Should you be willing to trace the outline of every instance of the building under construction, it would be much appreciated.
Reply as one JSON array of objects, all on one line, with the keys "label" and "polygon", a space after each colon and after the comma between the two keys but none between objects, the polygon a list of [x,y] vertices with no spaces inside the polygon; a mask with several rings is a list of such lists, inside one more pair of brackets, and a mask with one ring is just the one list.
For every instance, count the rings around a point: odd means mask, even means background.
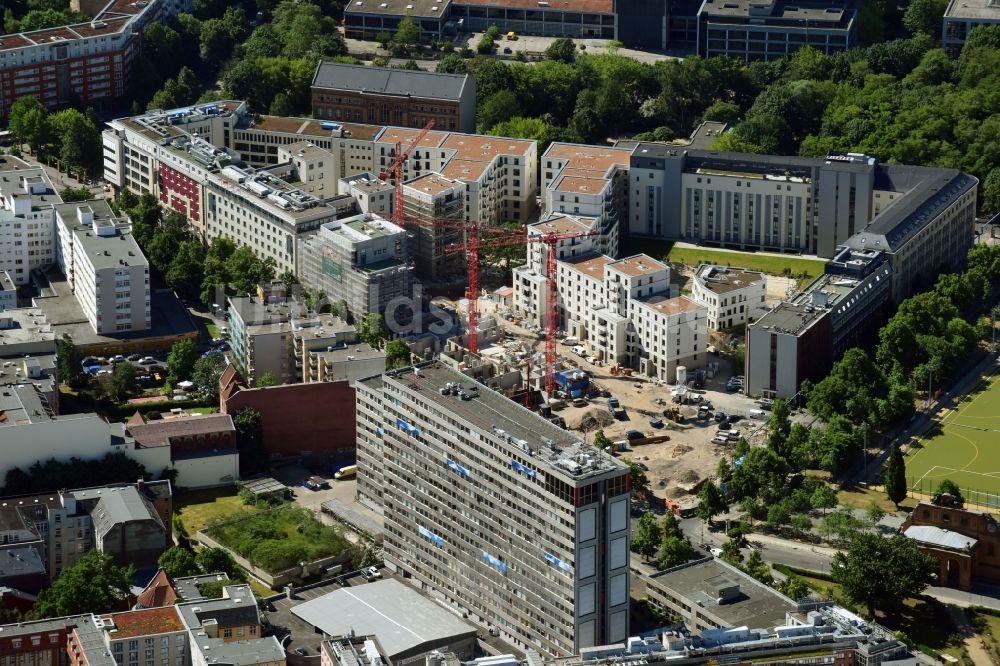
[{"label": "building under construction", "polygon": [[461,227],[466,217],[465,210],[466,187],[464,183],[432,173],[407,181],[403,186],[403,225],[409,235],[409,245],[418,278],[436,282],[460,278],[465,275],[466,257],[458,248],[465,242],[464,233]]}]

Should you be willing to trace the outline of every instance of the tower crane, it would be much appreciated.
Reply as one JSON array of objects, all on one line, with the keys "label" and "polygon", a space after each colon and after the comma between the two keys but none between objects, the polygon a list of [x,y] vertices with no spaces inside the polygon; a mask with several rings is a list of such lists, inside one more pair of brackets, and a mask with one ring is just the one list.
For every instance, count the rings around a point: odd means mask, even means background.
[{"label": "tower crane", "polygon": [[[513,230],[505,228],[482,227],[474,223],[468,224],[451,220],[436,220],[435,223],[451,228],[451,224],[458,224],[467,232],[464,245],[453,244],[446,247],[446,252],[465,251],[469,262],[468,286],[466,293],[468,304],[468,348],[473,352],[478,352],[478,278],[479,266],[478,251],[482,249],[541,243],[546,245],[545,272],[546,284],[545,351],[545,389],[550,396],[554,394],[555,386],[556,334],[557,322],[556,246],[560,241],[597,235],[597,231],[578,233],[561,233],[557,232],[529,235],[523,229]],[[482,239],[479,234],[485,233],[498,234],[492,238]]]},{"label": "tower crane", "polygon": [[434,126],[435,121],[431,120],[419,131],[413,139],[409,141],[404,150],[402,142],[396,141],[395,155],[392,161],[377,177],[384,182],[392,178],[394,187],[394,205],[392,222],[398,225],[402,225],[404,219],[403,208],[403,172],[406,161],[411,153],[415,149]]}]

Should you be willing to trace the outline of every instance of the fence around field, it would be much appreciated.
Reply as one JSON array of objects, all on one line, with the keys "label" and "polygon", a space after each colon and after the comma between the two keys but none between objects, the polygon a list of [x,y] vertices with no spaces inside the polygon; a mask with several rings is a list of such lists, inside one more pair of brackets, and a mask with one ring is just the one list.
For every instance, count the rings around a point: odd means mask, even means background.
[{"label": "fence around field", "polygon": [[[979,488],[965,488],[956,478],[951,479],[958,484],[964,500],[965,507],[980,510],[996,513],[1000,513],[1000,490],[986,490]],[[920,500],[931,500],[941,479],[926,479],[909,477],[907,481],[910,497]]]}]

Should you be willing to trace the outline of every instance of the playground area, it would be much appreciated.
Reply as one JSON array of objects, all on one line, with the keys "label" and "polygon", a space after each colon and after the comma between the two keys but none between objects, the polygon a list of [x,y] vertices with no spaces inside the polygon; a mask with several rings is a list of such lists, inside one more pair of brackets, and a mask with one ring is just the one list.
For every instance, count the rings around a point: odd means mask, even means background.
[{"label": "playground area", "polygon": [[926,433],[910,445],[906,455],[906,468],[910,491],[912,495],[929,497],[942,480],[949,479],[959,486],[969,507],[995,511],[1000,508],[1000,374],[994,369],[989,376],[984,376],[972,391],[958,398],[945,410],[942,418]]}]

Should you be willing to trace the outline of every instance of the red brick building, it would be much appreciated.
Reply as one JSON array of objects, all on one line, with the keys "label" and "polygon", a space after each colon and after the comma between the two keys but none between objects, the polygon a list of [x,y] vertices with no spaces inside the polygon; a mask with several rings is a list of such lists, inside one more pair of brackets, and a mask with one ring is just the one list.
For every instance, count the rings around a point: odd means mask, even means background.
[{"label": "red brick building", "polygon": [[921,551],[935,559],[938,564],[938,584],[969,589],[974,580],[994,584],[1000,583],[1000,526],[989,512],[966,509],[949,495],[937,495],[932,502],[920,501],[900,529],[901,533],[917,542]]},{"label": "red brick building", "polygon": [[160,200],[162,204],[186,216],[199,228],[203,227],[201,215],[201,209],[200,184],[193,179],[162,163],[159,167],[160,187]]},{"label": "red brick building", "polygon": [[297,458],[307,456],[316,456],[333,461],[353,460],[355,456],[355,389],[346,381],[289,384],[260,388],[248,388],[236,370],[230,365],[220,379],[220,413],[234,415],[243,408],[251,407],[262,415],[263,446],[271,458]]},{"label": "red brick building", "polygon": [[31,664],[33,666],[63,666],[68,663],[67,656],[67,645],[69,636],[79,617],[64,617],[55,619],[5,625],[4,630],[0,635],[0,664],[9,665]]}]

